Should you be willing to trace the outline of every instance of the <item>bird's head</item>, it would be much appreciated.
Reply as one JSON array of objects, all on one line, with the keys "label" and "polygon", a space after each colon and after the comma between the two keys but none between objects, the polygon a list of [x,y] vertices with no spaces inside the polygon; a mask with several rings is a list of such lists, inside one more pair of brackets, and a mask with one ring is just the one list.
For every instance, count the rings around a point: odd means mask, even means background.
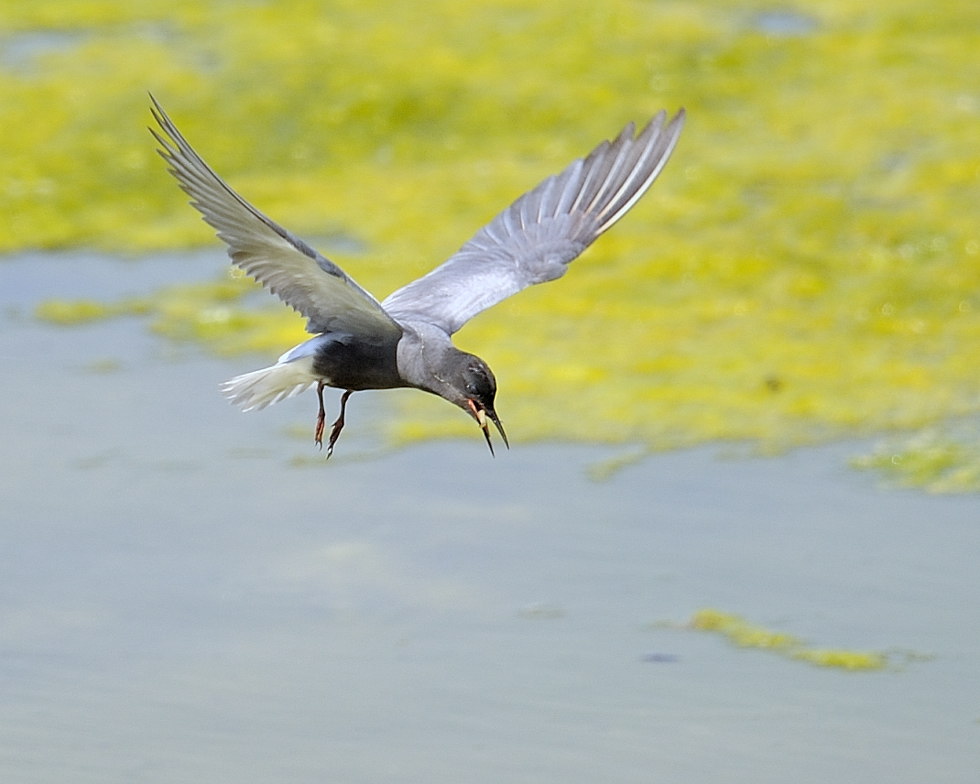
[{"label": "bird's head", "polygon": [[509,444],[506,434],[494,408],[496,389],[495,377],[485,362],[476,356],[460,352],[460,361],[457,365],[453,374],[452,383],[454,394],[453,402],[473,417],[482,429],[492,455],[494,451],[489,429],[489,421],[494,423],[508,449]]}]

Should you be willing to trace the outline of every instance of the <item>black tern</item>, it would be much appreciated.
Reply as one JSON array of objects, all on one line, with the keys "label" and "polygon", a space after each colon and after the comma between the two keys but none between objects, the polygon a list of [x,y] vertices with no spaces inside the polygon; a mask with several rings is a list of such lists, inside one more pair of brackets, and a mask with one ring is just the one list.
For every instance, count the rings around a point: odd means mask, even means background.
[{"label": "black tern", "polygon": [[636,135],[632,122],[612,141],[604,141],[591,152],[517,199],[441,265],[379,302],[335,264],[244,200],[209,167],[182,135],[152,95],[152,115],[163,133],[150,129],[171,172],[206,221],[226,244],[232,262],[307,319],[306,330],[315,336],[285,352],[274,365],[230,379],[221,387],[231,402],[246,411],[264,408],[316,385],[319,403],[314,442],[321,447],[325,420],[323,389],[327,386],[343,390],[339,417],[332,425],[326,454],[329,458],[345,423],[346,403],[355,391],[409,387],[433,393],[456,405],[476,420],[493,455],[488,419],[509,448],[507,436],[495,410],[496,380],[484,360],[455,348],[450,336],[477,314],[525,288],[561,277],[574,259],[632,208],[662,171],[676,144],[686,116],[683,108],[669,121],[662,110]]}]

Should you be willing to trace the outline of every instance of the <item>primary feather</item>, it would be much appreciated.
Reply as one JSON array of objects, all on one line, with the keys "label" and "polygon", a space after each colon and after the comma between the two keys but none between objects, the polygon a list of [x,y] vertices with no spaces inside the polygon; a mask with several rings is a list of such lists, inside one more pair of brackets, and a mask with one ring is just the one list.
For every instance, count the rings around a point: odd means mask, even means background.
[{"label": "primary feather", "polygon": [[564,171],[547,179],[499,214],[445,263],[390,295],[381,305],[398,321],[421,321],[433,324],[452,334],[476,314],[531,285],[552,280],[564,274],[568,264],[617,221],[641,198],[662,170],[677,141],[685,117],[683,109],[667,124],[665,111],[658,113],[637,136],[631,123],[612,141],[604,141],[586,157],[573,162]]},{"label": "primary feather", "polygon": [[177,129],[159,104],[153,98],[153,114],[163,132],[151,131],[162,146],[160,152],[184,191],[191,197],[194,206],[228,246],[228,253],[234,263],[308,319],[307,331],[314,333],[341,331],[353,334],[389,335],[396,339],[401,329],[373,297],[339,267],[248,203],[220,178],[196,152]]}]

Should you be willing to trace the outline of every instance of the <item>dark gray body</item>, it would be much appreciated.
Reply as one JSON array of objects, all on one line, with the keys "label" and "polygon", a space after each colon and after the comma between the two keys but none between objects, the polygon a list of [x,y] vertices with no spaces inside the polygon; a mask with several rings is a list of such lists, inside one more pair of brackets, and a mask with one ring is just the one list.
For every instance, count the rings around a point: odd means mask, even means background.
[{"label": "dark gray body", "polygon": [[408,386],[397,370],[397,341],[365,339],[350,335],[336,334],[321,343],[313,355],[312,368],[315,375],[321,378],[330,386],[346,390],[361,391],[371,389],[388,389]]}]

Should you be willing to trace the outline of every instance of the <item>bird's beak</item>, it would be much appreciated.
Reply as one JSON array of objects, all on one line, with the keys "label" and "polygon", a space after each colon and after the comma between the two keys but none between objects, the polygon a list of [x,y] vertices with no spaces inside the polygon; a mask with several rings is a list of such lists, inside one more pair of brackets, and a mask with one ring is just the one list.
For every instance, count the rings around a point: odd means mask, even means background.
[{"label": "bird's beak", "polygon": [[494,411],[481,406],[474,400],[468,398],[467,403],[474,417],[483,431],[488,446],[492,455],[495,455],[488,425],[488,419],[493,422],[500,434],[507,448],[509,449],[509,442],[500,420]]}]

